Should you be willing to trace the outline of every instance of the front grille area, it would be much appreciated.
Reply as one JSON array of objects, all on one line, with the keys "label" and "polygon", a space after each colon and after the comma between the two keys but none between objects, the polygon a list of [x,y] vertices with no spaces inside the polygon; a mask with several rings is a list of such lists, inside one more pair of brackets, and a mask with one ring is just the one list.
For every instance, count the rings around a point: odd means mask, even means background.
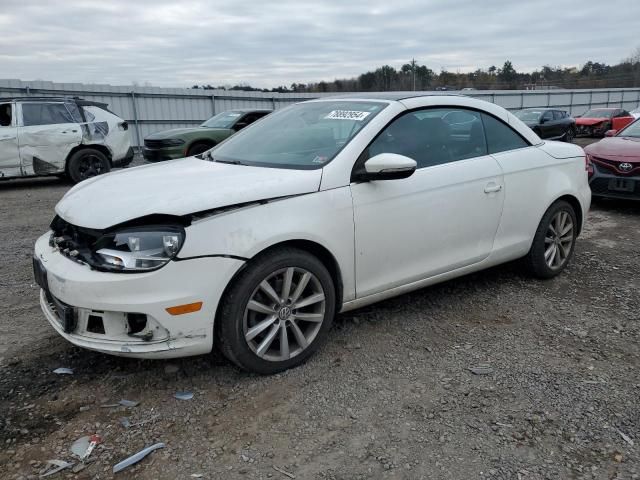
[{"label": "front grille area", "polygon": [[620,163],[630,163],[625,161],[607,159],[600,157],[591,156],[591,158],[593,163],[596,164],[599,170],[605,171],[608,173],[613,173],[620,176],[634,176],[640,174],[640,163],[636,164],[632,164],[633,168],[628,171],[623,171],[619,169]]},{"label": "front grille area", "polygon": [[44,291],[45,298],[50,310],[54,315],[66,333],[70,333],[74,332],[77,326],[77,313],[75,308],[66,304],[55,297],[51,293],[47,288]]},{"label": "front grille area", "polygon": [[165,140],[159,140],[145,139],[144,142],[145,147],[149,148],[150,149],[158,149],[167,146]]}]

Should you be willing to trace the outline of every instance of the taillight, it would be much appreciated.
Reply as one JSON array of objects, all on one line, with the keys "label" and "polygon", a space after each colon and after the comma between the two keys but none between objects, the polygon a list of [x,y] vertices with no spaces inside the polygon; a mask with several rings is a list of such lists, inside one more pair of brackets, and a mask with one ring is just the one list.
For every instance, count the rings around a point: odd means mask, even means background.
[{"label": "taillight", "polygon": [[585,169],[588,174],[589,178],[590,177],[594,174],[594,167],[589,154],[585,154]]}]

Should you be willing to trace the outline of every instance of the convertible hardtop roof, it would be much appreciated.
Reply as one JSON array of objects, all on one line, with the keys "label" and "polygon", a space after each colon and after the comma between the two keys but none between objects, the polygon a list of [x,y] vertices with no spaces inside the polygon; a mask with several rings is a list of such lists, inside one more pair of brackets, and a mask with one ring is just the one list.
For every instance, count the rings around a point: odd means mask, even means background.
[{"label": "convertible hardtop roof", "polygon": [[444,96],[461,97],[470,97],[467,95],[456,93],[432,91],[422,91],[418,92],[414,91],[399,91],[397,92],[387,92],[353,93],[333,96],[321,97],[320,100],[329,99],[353,99],[364,100],[368,99],[375,100],[380,100],[399,101],[411,98],[426,97],[436,96],[440,97]]},{"label": "convertible hardtop roof", "polygon": [[95,106],[106,110],[108,106],[108,103],[97,102],[83,99],[79,97],[61,96],[60,97],[54,96],[49,97],[45,96],[38,97],[34,96],[25,96],[21,97],[0,97],[0,102],[4,101],[9,102],[17,101],[22,102],[41,102],[45,101],[58,102],[73,102],[80,106]]},{"label": "convertible hardtop roof", "polygon": [[238,112],[242,113],[253,112],[273,112],[273,110],[272,109],[260,108],[236,108],[238,109],[234,109],[224,110],[227,112]]}]

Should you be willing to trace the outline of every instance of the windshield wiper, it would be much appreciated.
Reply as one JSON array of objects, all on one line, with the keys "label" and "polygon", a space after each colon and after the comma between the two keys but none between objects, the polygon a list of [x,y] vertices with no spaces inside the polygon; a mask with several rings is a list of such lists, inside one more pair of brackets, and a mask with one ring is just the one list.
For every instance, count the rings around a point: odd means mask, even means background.
[{"label": "windshield wiper", "polygon": [[238,160],[214,160],[211,156],[211,160],[216,162],[218,163],[222,163],[236,165],[246,165],[246,164]]}]

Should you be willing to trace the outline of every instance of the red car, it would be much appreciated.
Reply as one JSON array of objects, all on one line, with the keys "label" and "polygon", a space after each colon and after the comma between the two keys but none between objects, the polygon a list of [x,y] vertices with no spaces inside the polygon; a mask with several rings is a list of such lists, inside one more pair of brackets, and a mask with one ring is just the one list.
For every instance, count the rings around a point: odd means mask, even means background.
[{"label": "red car", "polygon": [[611,129],[621,130],[626,126],[634,121],[635,117],[625,110],[620,108],[599,108],[592,109],[576,119],[576,132],[578,136],[604,136],[605,132]]},{"label": "red car", "polygon": [[640,200],[640,119],[618,132],[612,129],[606,132],[606,137],[598,142],[585,147],[589,181],[593,196],[617,198],[628,198]]}]

